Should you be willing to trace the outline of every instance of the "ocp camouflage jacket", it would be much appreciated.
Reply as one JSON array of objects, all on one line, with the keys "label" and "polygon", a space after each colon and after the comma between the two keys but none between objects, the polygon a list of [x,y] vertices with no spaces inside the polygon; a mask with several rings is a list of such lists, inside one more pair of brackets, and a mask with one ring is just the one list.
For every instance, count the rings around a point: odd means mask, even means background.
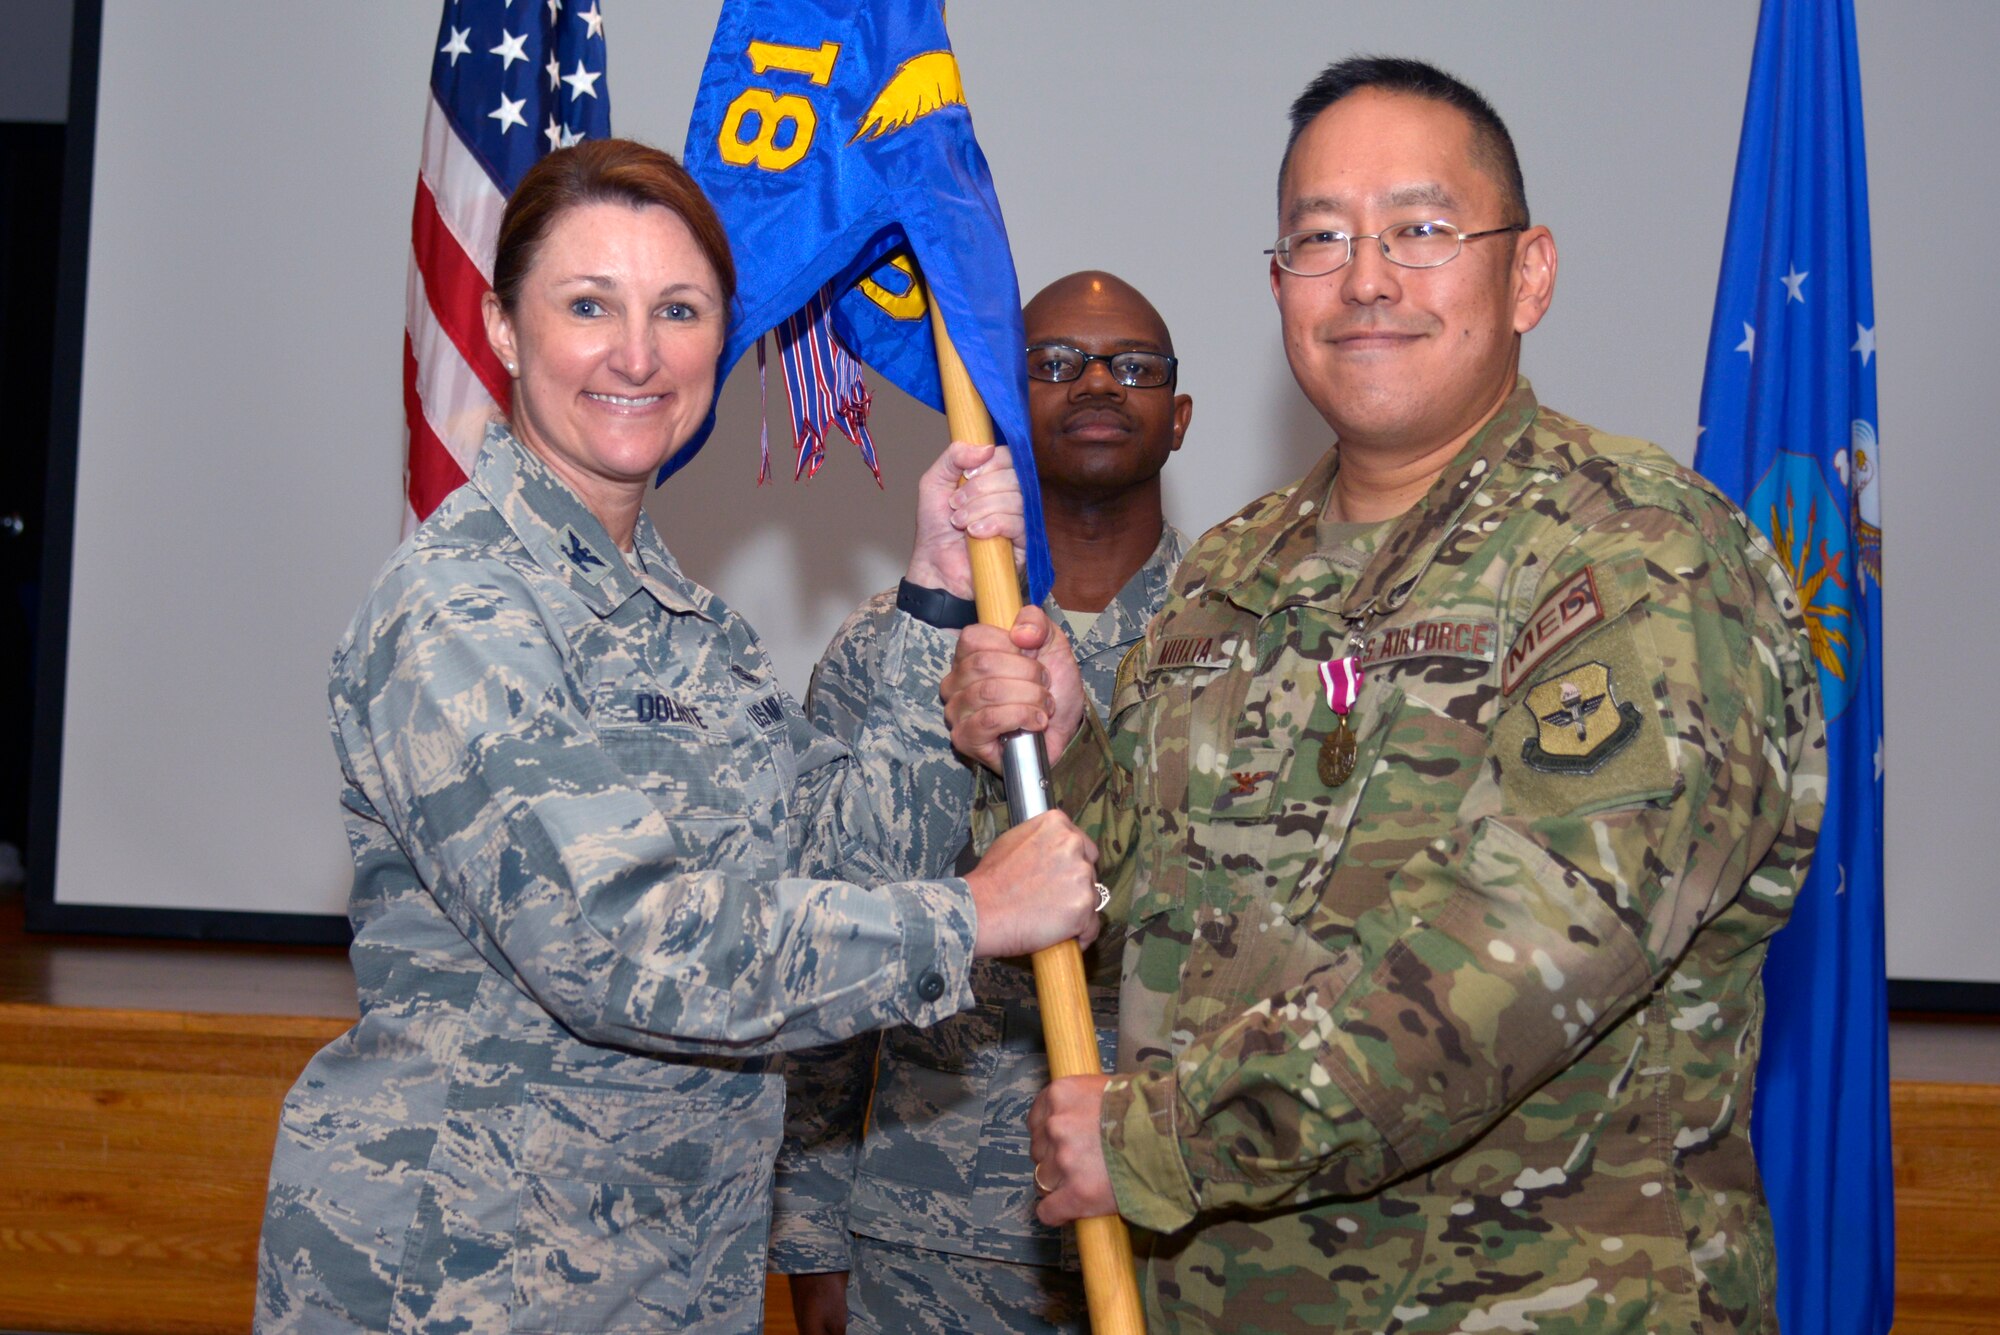
[{"label": "ocp camouflage jacket", "polygon": [[[1741,1331],[1772,1328],[1772,1239],[1748,1135],[1766,948],[1803,881],[1824,798],[1824,734],[1800,606],[1782,561],[1724,498],[1652,445],[1603,434],[1539,406],[1525,381],[1415,508],[1352,545],[1321,528],[1338,456],[1208,533],[1180,568],[1171,602],[1121,670],[1107,732],[1096,722],[1056,767],[1056,794],[1094,835],[1127,923],[1119,1069],[1103,1104],[1104,1143],[1121,1212],[1138,1224],[1154,1330]],[[1353,653],[1365,678],[1348,720],[1357,760],[1344,779],[1329,743],[1342,728],[1321,687],[1319,664]]]}]

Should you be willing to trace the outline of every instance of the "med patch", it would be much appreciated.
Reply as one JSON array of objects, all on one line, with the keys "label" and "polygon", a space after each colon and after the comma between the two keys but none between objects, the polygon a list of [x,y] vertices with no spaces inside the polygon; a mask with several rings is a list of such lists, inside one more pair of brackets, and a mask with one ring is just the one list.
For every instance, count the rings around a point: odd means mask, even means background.
[{"label": "med patch", "polygon": [[1558,587],[1527,619],[1516,640],[1502,660],[1501,693],[1509,694],[1541,663],[1586,630],[1606,619],[1607,612],[1592,570],[1587,566]]}]

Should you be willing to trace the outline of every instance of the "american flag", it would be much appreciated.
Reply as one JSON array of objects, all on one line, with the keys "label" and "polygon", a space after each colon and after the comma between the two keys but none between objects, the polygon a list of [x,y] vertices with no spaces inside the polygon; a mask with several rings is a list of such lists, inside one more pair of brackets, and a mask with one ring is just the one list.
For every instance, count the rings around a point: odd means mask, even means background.
[{"label": "american flag", "polygon": [[596,0],[535,0],[446,0],[434,59],[413,219],[403,378],[408,441],[405,483],[407,528],[419,522],[465,479],[480,446],[486,425],[508,402],[509,377],[487,344],[480,306],[492,274],[498,227],[506,200],[531,165],[551,149],[610,134],[603,23]]}]

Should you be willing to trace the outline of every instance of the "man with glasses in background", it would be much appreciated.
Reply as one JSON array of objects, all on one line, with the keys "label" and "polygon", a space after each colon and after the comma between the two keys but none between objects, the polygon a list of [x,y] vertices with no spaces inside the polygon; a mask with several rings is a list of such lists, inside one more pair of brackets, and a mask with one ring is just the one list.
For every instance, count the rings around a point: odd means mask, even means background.
[{"label": "man with glasses in background", "polygon": [[996,766],[997,735],[1046,725],[1056,799],[1095,839],[1126,935],[1117,1075],[1059,1080],[1034,1106],[1032,1149],[1050,1223],[1116,1210],[1135,1224],[1152,1331],[1771,1331],[1773,1241],[1748,1137],[1765,949],[1803,881],[1823,804],[1825,738],[1800,603],[1781,559],[1722,496],[1652,445],[1602,433],[1541,405],[1518,371],[1521,338],[1549,309],[1558,264],[1553,236],[1531,222],[1511,138],[1485,99],[1456,79],[1415,61],[1360,57],[1330,66],[1294,104],[1270,274],[1293,375],[1336,436],[1313,471],[1205,535],[1179,569],[1168,603],[1119,672],[1109,715],[1086,717],[1072,668],[1033,608],[1009,632],[970,628],[943,687],[958,749]]},{"label": "man with glasses in background", "polygon": [[[1026,1112],[1050,1078],[1032,972],[1026,959],[982,962],[972,978],[978,1006],[928,1030],[904,1030],[792,1059],[788,1066],[788,1128],[779,1163],[772,1269],[790,1273],[794,1312],[803,1335],[835,1335],[849,1327],[867,1332],[1047,1335],[1088,1329],[1080,1273],[1062,1230],[1037,1222]],[[1164,520],[1160,474],[1191,422],[1192,398],[1176,392],[1177,363],[1166,324],[1145,296],[1112,274],[1087,270],[1056,280],[1024,306],[1030,426],[1056,580],[1052,592],[1092,702],[1106,708],[1116,667],[1163,602],[1187,540]],[[857,611],[827,652],[869,659],[883,642],[883,620],[902,611],[950,627],[975,620],[972,603],[905,586]],[[1116,1048],[1116,945],[1087,952],[1093,1013],[1107,1067]],[[806,707],[818,723],[848,737],[863,703],[835,698],[823,686],[817,678]],[[977,827],[967,858],[1000,832]],[[841,674],[846,682],[870,681],[866,668]]]}]

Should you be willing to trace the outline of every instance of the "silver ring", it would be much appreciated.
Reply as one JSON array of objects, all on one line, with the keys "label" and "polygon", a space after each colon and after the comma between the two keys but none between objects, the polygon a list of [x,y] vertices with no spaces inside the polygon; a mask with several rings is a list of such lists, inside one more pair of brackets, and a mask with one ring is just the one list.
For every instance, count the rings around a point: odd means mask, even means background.
[{"label": "silver ring", "polygon": [[1037,1161],[1031,1175],[1035,1185],[1045,1195],[1052,1193],[1056,1188],[1043,1184],[1039,1176],[1041,1164]]},{"label": "silver ring", "polygon": [[1102,914],[1110,903],[1111,893],[1102,881],[1094,882],[1094,887],[1098,895],[1095,911]]}]

